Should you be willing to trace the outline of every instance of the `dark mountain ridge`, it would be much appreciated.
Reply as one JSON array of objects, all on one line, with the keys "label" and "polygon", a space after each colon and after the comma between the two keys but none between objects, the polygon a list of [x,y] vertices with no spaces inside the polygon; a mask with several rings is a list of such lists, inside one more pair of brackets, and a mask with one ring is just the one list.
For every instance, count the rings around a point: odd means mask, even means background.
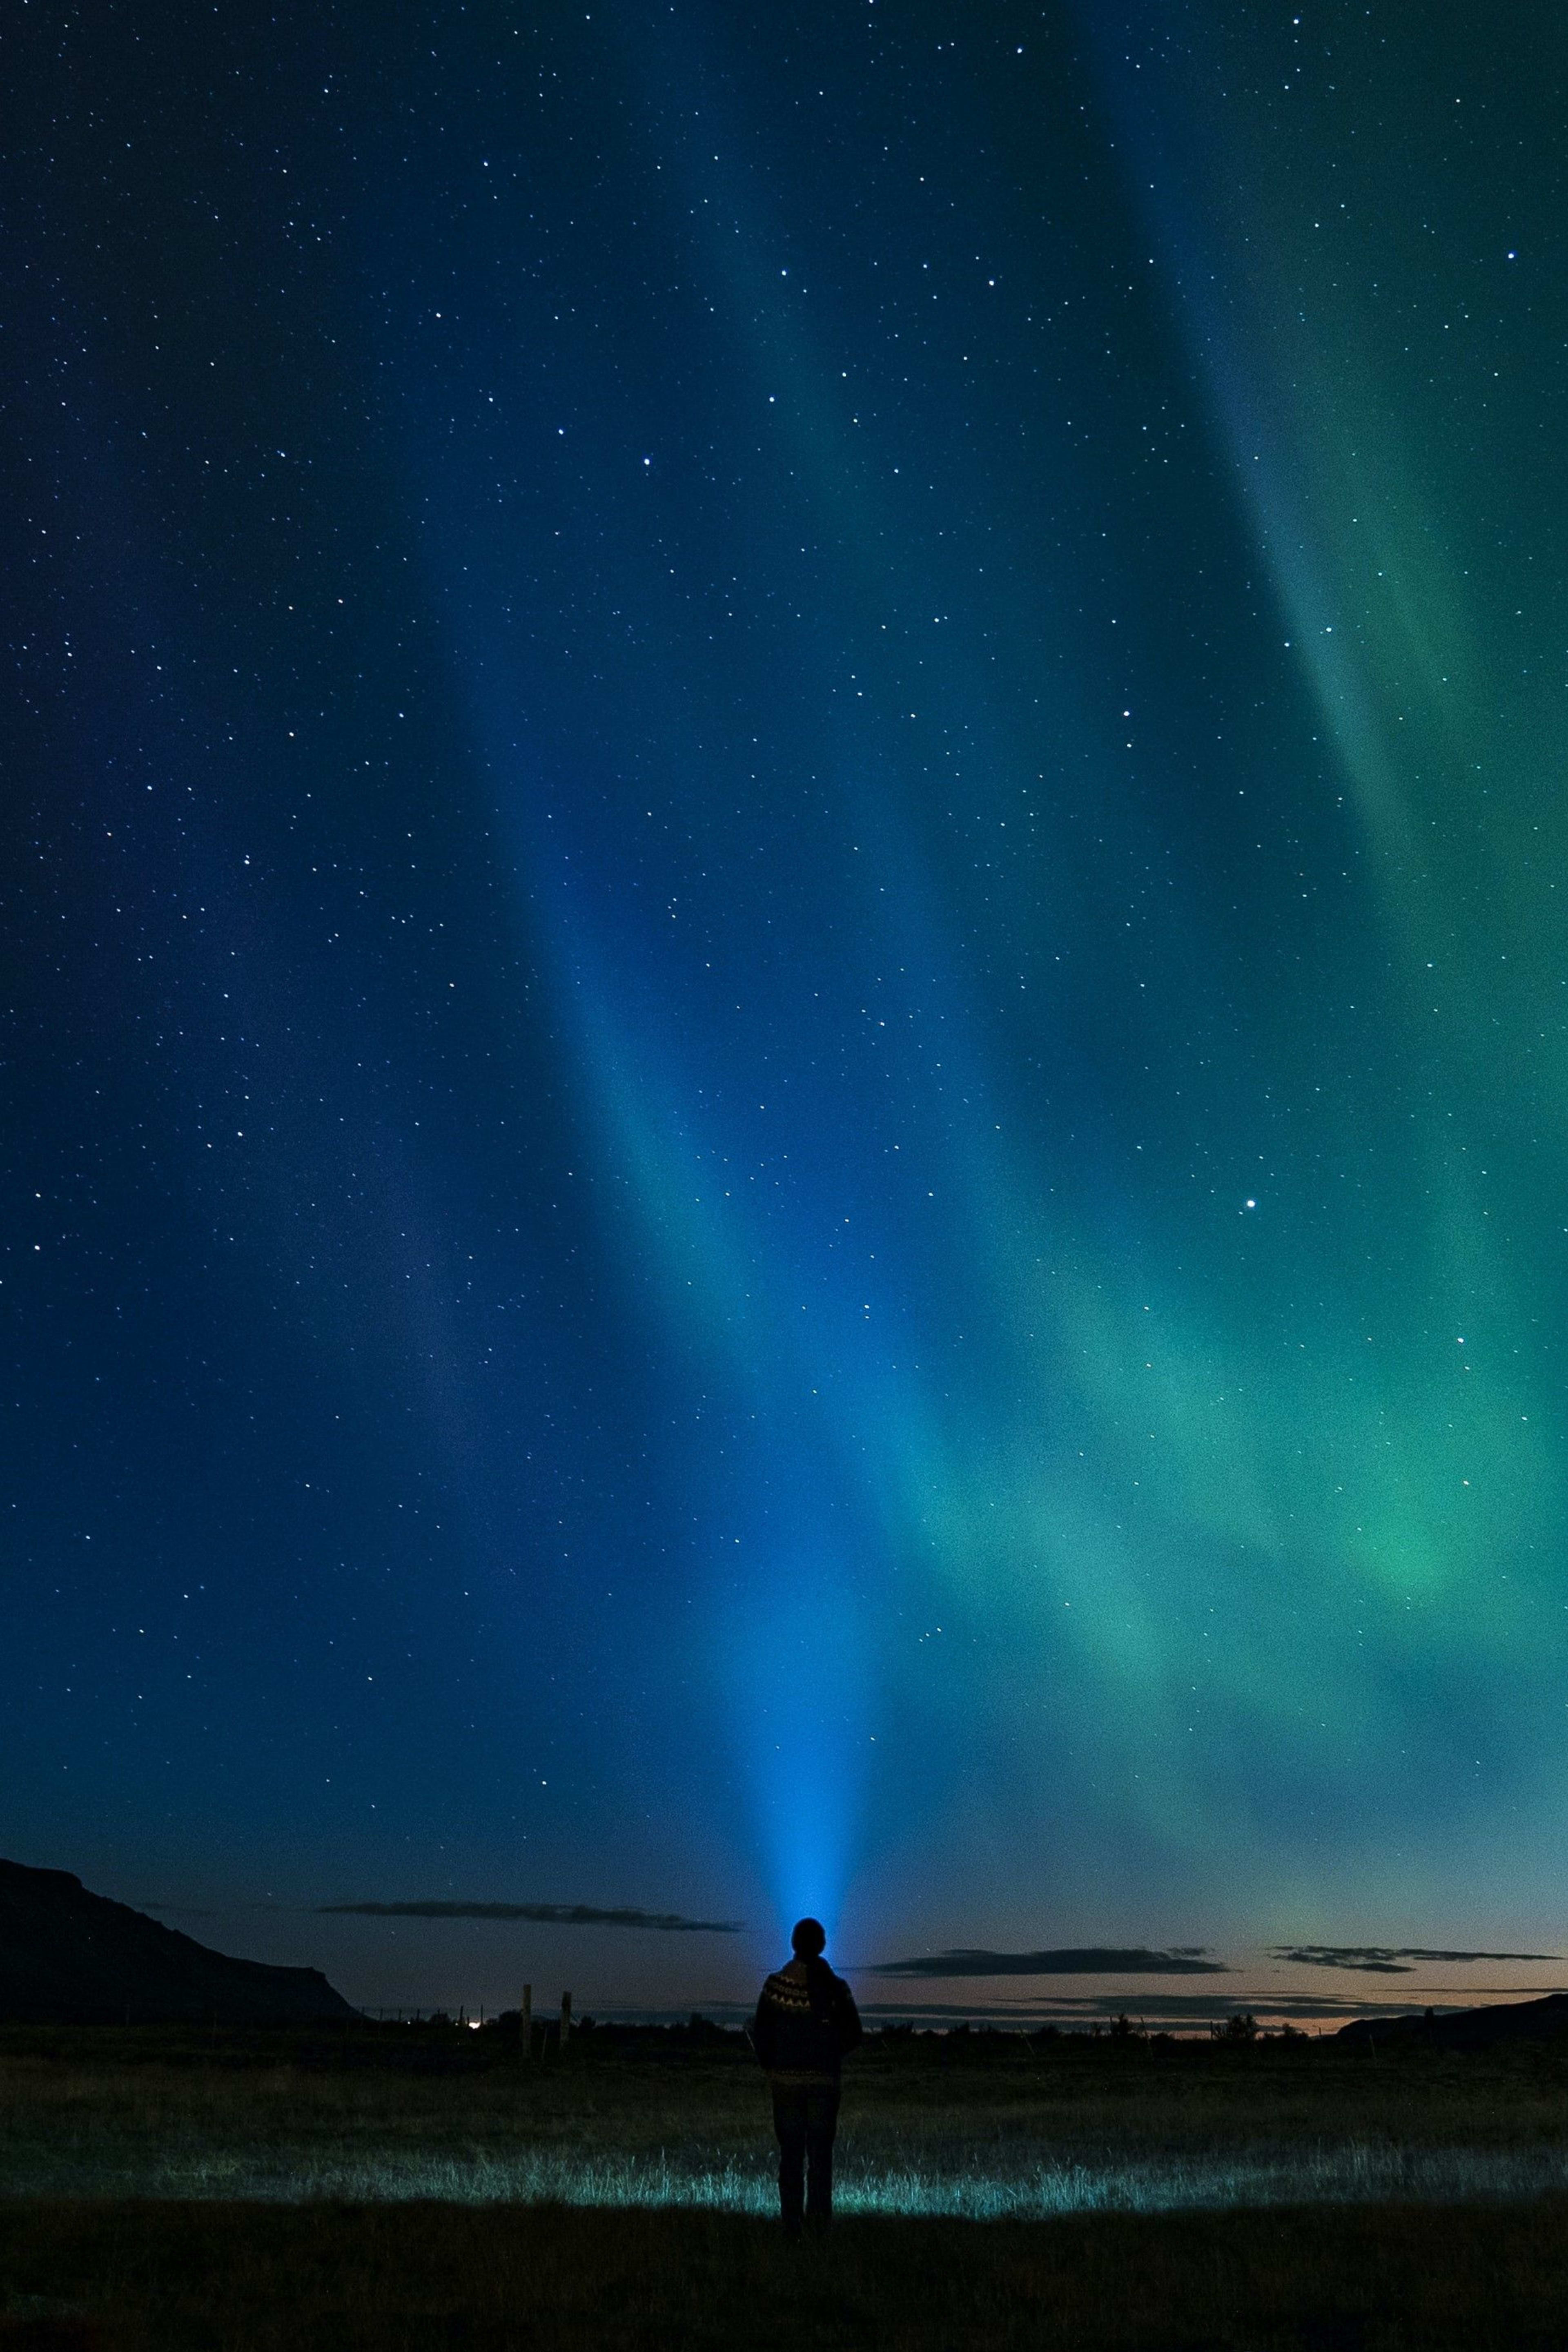
[{"label": "dark mountain ridge", "polygon": [[1381,2045],[1414,2045],[1452,2049],[1484,2049],[1512,2042],[1558,2040],[1568,2036],[1568,1993],[1556,1992],[1536,2000],[1505,2002],[1458,2011],[1411,2013],[1400,2016],[1356,2020],[1341,2029],[1335,2039]]},{"label": "dark mountain ridge", "polygon": [[225,1956],[132,1908],[91,1893],[69,1872],[33,1868],[0,1859],[0,2021],[31,2023],[170,2023],[278,2024],[351,2018],[359,2014],[317,1969],[270,1965]]}]

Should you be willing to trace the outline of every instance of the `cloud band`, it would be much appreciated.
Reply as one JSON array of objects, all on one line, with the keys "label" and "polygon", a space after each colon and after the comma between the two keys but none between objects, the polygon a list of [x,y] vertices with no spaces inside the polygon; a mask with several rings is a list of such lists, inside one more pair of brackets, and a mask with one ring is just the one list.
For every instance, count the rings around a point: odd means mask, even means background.
[{"label": "cloud band", "polygon": [[570,1905],[431,1900],[396,1902],[356,1901],[315,1906],[319,1916],[354,1916],[384,1918],[469,1919],[570,1927],[605,1927],[684,1933],[695,1932],[731,1934],[740,1933],[742,1923],[694,1919],[674,1913],[649,1911],[633,1907],[604,1907],[580,1904]]},{"label": "cloud band", "polygon": [[1224,1964],[1201,1957],[1197,1949],[1170,1950],[1112,1948],[1069,1948],[1023,1952],[967,1948],[883,1962],[865,1972],[875,1976],[908,1979],[948,1979],[1000,1976],[1135,1975],[1207,1975],[1229,1972]]},{"label": "cloud band", "polygon": [[1414,1962],[1459,1963],[1521,1960],[1540,1961],[1559,1959],[1563,1956],[1536,1953],[1437,1949],[1420,1948],[1364,1948],[1301,1945],[1271,1948],[1272,1958],[1294,1964],[1380,1973],[1410,1973]]}]

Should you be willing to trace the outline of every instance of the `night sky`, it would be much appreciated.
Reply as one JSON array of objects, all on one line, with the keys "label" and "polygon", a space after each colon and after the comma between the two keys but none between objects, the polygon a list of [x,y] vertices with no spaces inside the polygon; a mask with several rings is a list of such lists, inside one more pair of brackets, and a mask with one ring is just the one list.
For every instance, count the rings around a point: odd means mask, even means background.
[{"label": "night sky", "polygon": [[[4,1409],[0,1851],[144,1905],[224,1948],[320,1965],[363,2000],[499,2000],[523,1975],[607,2003],[739,1994],[808,1907],[848,1963],[1085,1947],[1289,1948],[1321,1991],[1454,1948],[1560,1950],[1567,1803],[1568,453],[1563,25],[1403,5],[815,0],[191,6],[29,0],[5,32],[0,806]],[[595,1906],[706,1926],[324,1915],[356,1905]]]}]

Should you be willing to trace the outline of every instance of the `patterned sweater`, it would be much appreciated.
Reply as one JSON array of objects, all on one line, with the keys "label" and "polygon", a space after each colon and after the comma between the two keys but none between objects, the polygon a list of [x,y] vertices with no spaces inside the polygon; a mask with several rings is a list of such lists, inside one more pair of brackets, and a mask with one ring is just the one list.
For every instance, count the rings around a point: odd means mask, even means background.
[{"label": "patterned sweater", "polygon": [[780,2085],[838,2085],[842,2058],[862,2041],[862,2025],[850,1987],[821,1958],[806,1961],[797,1959],[767,1979],[758,2001],[752,2035],[756,2053],[771,2081]]}]

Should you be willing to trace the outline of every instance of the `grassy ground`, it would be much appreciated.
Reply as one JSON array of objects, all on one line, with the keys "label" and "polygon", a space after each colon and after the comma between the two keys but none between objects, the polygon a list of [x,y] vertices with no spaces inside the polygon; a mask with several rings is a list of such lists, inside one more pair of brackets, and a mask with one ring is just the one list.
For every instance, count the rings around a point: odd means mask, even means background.
[{"label": "grassy ground", "polygon": [[1004,2038],[873,2043],[845,2085],[840,2221],[827,2245],[787,2248],[770,2221],[772,2153],[761,2083],[735,2044],[597,2039],[523,2065],[503,2035],[384,2031],[321,2037],[0,2032],[0,2347],[203,2347],[275,2352],[308,2347],[741,2347],[881,2346],[958,2352],[1016,2347],[1427,2352],[1427,2347],[1568,2345],[1568,2057],[1540,2050],[1476,2055],[1345,2053],[1325,2043],[1130,2045]]},{"label": "grassy ground", "polygon": [[1568,2339],[1568,2203],[1556,2200],[1506,2208],[1297,2209],[1287,2213],[1093,2218],[1030,2224],[865,2221],[837,2224],[827,2245],[788,2248],[768,2223],[727,2215],[486,2208],[17,2203],[0,2210],[0,2269],[10,2295],[0,2343],[105,2352],[730,2352],[875,2346],[890,2352],[1425,2352],[1560,2347]]},{"label": "grassy ground", "polygon": [[[581,2040],[566,2053],[521,2065],[503,2036],[384,2030],[316,2040],[96,2032],[0,2036],[0,2195],[386,2199],[711,2206],[734,2211],[768,2210],[773,2158],[764,2088],[744,2045]],[[1568,2060],[1551,2053],[1371,2058],[1321,2043],[1266,2043],[1233,2052],[1201,2043],[1124,2047],[1072,2039],[1036,2045],[998,2035],[966,2048],[934,2038],[872,2045],[852,2063],[846,2084],[840,2160],[845,2210],[1001,2218],[1074,2211],[1416,2196],[1427,2200],[1568,2190]]]}]

